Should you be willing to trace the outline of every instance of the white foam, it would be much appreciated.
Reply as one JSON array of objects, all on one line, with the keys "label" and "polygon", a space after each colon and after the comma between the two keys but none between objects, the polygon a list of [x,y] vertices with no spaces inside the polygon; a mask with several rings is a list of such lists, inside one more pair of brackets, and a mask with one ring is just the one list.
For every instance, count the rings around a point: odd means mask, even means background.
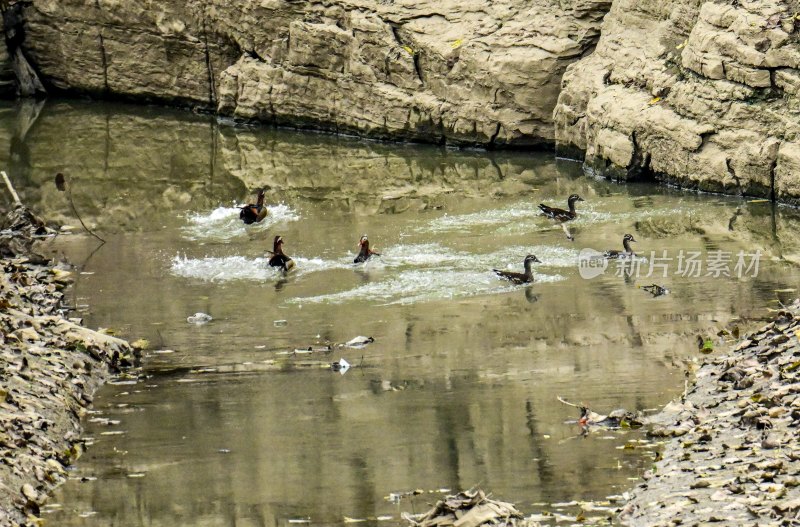
[{"label": "white foam", "polygon": [[180,277],[210,281],[257,280],[255,281],[277,280],[280,276],[280,270],[268,267],[266,258],[248,258],[241,256],[190,258],[183,256],[175,256],[172,260],[170,269],[173,274]]},{"label": "white foam", "polygon": [[445,215],[431,221],[419,230],[431,232],[454,231],[465,231],[472,227],[499,225],[526,218],[530,218],[540,215],[540,210],[533,203],[519,203],[508,207],[457,215]]},{"label": "white foam", "polygon": [[542,245],[506,247],[495,253],[476,254],[454,251],[435,243],[425,244],[401,245],[387,248],[380,259],[386,268],[396,272],[382,280],[375,281],[344,291],[310,297],[292,299],[291,303],[342,303],[352,300],[364,300],[390,304],[407,303],[473,296],[483,294],[505,293],[520,287],[498,278],[490,269],[495,268],[523,271],[522,261],[527,254],[535,254],[543,262],[534,266],[535,281],[540,283],[562,280],[563,276],[546,274],[541,270],[550,267],[577,268],[578,249]]},{"label": "white foam", "polygon": [[[336,293],[292,299],[291,303],[324,303],[339,304],[354,300],[370,301],[388,304],[405,304],[428,301],[461,298],[490,293],[505,293],[521,287],[499,279],[490,271],[416,270],[403,271],[394,278],[362,285],[353,289]],[[562,280],[562,276],[536,274],[536,281],[541,283]]]},{"label": "white foam", "polygon": [[[263,281],[276,281],[284,277],[283,272],[276,268],[269,267],[267,257],[248,258],[240,256],[191,258],[184,256],[176,255],[171,262],[170,271],[175,275],[180,277],[213,282],[223,282],[240,280]],[[334,269],[348,268],[352,266],[347,259],[335,260],[327,260],[320,258],[293,257],[296,266],[291,272],[291,276],[301,276],[305,274]]]},{"label": "white foam", "polygon": [[[576,219],[563,224],[570,230],[573,226],[582,227],[607,223],[625,224],[650,218],[672,216],[684,213],[684,210],[675,208],[669,209],[639,209],[631,211],[614,213],[595,210],[590,207],[578,210],[578,215]],[[495,233],[501,235],[517,235],[546,230],[561,230],[561,224],[542,215],[529,218],[524,218],[519,221],[511,222],[498,226]]]},{"label": "white foam", "polygon": [[299,212],[284,204],[267,205],[268,214],[261,222],[246,226],[239,217],[240,211],[239,206],[220,206],[208,212],[198,213],[191,213],[187,216],[188,224],[183,229],[185,237],[191,240],[213,239],[220,240],[227,240],[239,236],[245,235],[248,229],[257,229],[266,230],[277,224],[300,220]]}]

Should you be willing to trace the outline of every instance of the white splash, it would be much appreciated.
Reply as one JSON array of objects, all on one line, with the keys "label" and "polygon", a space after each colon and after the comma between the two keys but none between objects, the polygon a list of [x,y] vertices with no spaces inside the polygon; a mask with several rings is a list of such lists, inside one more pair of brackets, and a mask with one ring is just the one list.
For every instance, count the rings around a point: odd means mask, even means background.
[{"label": "white splash", "polygon": [[419,230],[430,232],[455,231],[465,231],[472,227],[500,225],[526,218],[533,218],[541,213],[534,203],[519,203],[505,208],[488,210],[465,214],[453,215],[445,215],[433,220]]},{"label": "white splash", "polygon": [[183,229],[186,238],[192,240],[201,240],[205,239],[226,240],[239,236],[245,235],[248,229],[255,229],[266,230],[277,224],[300,220],[299,212],[284,204],[275,205],[267,205],[268,214],[260,223],[245,225],[239,217],[240,211],[239,206],[223,206],[215,208],[209,212],[199,213],[191,213],[187,216],[188,224]]},{"label": "white splash", "polygon": [[278,279],[280,275],[279,271],[268,266],[266,258],[248,258],[240,256],[191,258],[183,256],[176,256],[172,259],[170,270],[174,275],[185,278],[198,279],[211,282],[218,281],[248,280],[263,281],[270,279]]},{"label": "white splash", "polygon": [[[212,282],[224,282],[240,280],[259,281],[277,281],[285,276],[279,269],[268,266],[268,257],[249,258],[242,256],[212,257],[193,258],[177,255],[171,261],[170,270],[173,275],[185,278],[196,279]],[[299,276],[324,270],[349,268],[353,265],[344,259],[334,261],[317,258],[293,257],[296,266],[291,272],[291,276]]]},{"label": "white splash", "polygon": [[[339,304],[354,300],[378,302],[388,304],[407,304],[427,301],[462,298],[490,293],[504,293],[520,287],[498,279],[491,271],[415,270],[402,272],[392,279],[366,284],[347,291],[310,297],[291,299],[291,303],[324,303]],[[536,274],[536,282],[552,282],[564,279],[558,275],[546,275]]]}]

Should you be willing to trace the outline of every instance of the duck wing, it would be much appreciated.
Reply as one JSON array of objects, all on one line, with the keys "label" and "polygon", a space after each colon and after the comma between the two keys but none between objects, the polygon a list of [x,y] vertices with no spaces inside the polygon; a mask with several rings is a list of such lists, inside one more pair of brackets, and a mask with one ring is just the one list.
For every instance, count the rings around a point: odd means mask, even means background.
[{"label": "duck wing", "polygon": [[514,283],[519,284],[526,283],[530,281],[526,275],[522,273],[493,269],[493,272],[501,278],[508,280]]},{"label": "duck wing", "polygon": [[254,210],[255,206],[256,205],[248,204],[240,208],[240,219],[246,224],[251,224],[257,221],[257,214]]},{"label": "duck wing", "polygon": [[274,254],[269,260],[268,265],[272,267],[278,267],[286,271],[290,270],[294,265],[293,260],[289,257],[283,254]]},{"label": "duck wing", "polygon": [[574,219],[575,214],[567,210],[555,207],[551,207],[544,204],[539,204],[539,207],[543,214],[553,219],[562,220],[567,220]]},{"label": "duck wing", "polygon": [[609,259],[616,259],[620,258],[621,254],[621,252],[617,250],[607,250],[603,255],[604,258]]}]

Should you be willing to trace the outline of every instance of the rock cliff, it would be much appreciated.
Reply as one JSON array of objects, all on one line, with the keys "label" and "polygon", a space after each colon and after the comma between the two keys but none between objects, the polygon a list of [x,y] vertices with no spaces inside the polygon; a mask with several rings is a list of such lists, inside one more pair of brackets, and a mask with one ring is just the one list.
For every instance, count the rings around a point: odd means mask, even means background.
[{"label": "rock cliff", "polygon": [[585,152],[587,164],[601,174],[619,179],[651,177],[686,188],[765,197],[800,204],[800,33],[800,0],[613,0],[521,0],[444,2],[400,0],[247,0],[233,4],[219,0],[196,0],[141,3],[116,0],[36,0],[25,9],[25,50],[51,87],[117,98],[131,98],[189,105],[230,117],[375,137],[467,145],[522,147],[556,143],[561,149]]},{"label": "rock cliff", "polygon": [[295,0],[248,0],[234,3],[218,0],[127,2],[116,0],[37,0],[27,9],[26,50],[52,87],[111,96],[141,98],[213,108],[222,115],[368,136],[466,144],[527,146],[554,142],[552,113],[565,67],[595,47],[602,18],[610,6],[610,0],[520,0],[443,2],[430,0],[343,0],[299,2]]},{"label": "rock cliff", "polygon": [[603,25],[601,38],[594,54],[569,66],[554,115],[557,143],[585,150],[587,164],[603,174],[624,180],[644,174],[654,174],[657,179],[684,187],[735,194],[769,197],[800,204],[800,30],[800,4],[797,0],[704,2],[696,0],[616,0]]}]

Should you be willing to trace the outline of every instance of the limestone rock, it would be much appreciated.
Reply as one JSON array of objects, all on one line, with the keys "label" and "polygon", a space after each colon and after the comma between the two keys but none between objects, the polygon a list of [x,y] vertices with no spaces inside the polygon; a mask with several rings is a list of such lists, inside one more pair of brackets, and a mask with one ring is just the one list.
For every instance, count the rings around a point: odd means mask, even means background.
[{"label": "limestone rock", "polygon": [[26,50],[50,84],[73,91],[154,100],[204,107],[235,118],[381,137],[464,144],[530,145],[554,141],[552,113],[566,66],[591,50],[597,41],[601,19],[610,7],[611,0],[458,1],[378,2],[372,0],[291,2],[280,0],[234,2],[166,1],[151,6],[134,2],[66,0],[41,0],[26,8],[27,26]]},{"label": "limestone rock", "polygon": [[800,173],[797,155],[797,136],[800,126],[800,106],[797,95],[800,85],[800,32],[795,31],[797,4],[787,0],[763,0],[748,2],[700,2],[680,0],[666,4],[654,1],[616,0],[602,27],[602,36],[594,53],[568,67],[554,115],[558,148],[576,147],[585,150],[587,164],[607,176],[623,179],[638,177],[642,173],[654,174],[657,179],[688,188],[775,198],[800,204]]}]

